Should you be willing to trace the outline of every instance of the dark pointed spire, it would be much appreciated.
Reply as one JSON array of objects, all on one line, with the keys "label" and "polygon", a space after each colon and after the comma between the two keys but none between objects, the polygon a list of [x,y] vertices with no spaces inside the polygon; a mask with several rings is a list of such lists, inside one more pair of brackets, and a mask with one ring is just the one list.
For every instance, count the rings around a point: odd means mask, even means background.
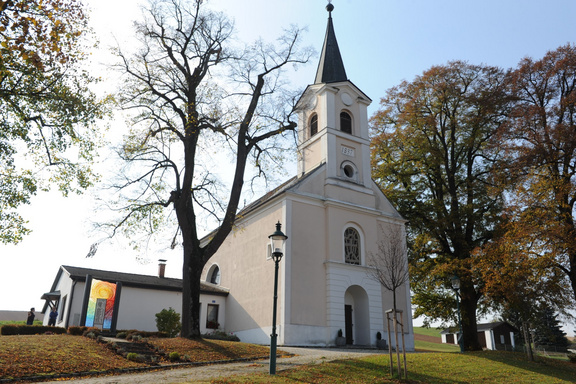
[{"label": "dark pointed spire", "polygon": [[344,81],[348,80],[346,74],[342,58],[341,57],[333,26],[331,13],[335,7],[329,2],[326,8],[329,13],[328,23],[324,42],[315,81],[316,84],[321,83],[327,83]]}]

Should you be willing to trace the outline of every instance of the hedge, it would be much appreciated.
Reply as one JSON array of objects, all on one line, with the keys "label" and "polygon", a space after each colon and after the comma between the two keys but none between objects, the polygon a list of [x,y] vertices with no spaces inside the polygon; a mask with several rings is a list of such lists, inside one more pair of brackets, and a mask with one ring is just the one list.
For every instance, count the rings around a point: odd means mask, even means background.
[{"label": "hedge", "polygon": [[67,329],[60,327],[49,326],[35,325],[3,325],[0,329],[0,333],[7,336],[10,335],[30,335],[51,333],[54,334],[67,334]]}]

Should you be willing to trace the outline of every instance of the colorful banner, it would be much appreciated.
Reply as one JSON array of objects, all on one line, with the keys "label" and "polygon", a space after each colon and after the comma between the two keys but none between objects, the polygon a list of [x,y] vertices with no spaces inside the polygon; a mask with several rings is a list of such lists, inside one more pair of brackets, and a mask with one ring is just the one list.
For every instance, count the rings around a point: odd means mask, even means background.
[{"label": "colorful banner", "polygon": [[89,298],[85,325],[90,327],[92,326],[110,330],[112,321],[116,292],[116,284],[95,279],[92,279],[90,294]]}]

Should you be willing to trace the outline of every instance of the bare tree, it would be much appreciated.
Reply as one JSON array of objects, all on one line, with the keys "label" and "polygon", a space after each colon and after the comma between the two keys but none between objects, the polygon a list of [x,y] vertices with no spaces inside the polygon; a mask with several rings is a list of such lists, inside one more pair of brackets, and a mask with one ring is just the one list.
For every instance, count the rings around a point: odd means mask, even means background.
[{"label": "bare tree", "polygon": [[409,272],[407,259],[405,238],[402,226],[389,224],[385,226],[380,226],[381,233],[386,237],[378,242],[378,253],[369,253],[368,260],[368,265],[370,268],[368,272],[369,277],[375,281],[379,282],[386,290],[392,292],[393,296],[393,311],[397,310],[396,290],[408,282],[409,276]]},{"label": "bare tree", "polygon": [[[296,95],[284,92],[283,69],[289,65],[307,62],[313,51],[298,48],[301,31],[295,28],[287,32],[273,45],[260,41],[236,53],[231,47],[232,25],[224,14],[209,10],[206,1],[152,0],[143,21],[135,24],[142,46],[134,55],[117,50],[122,63],[117,67],[126,75],[119,97],[123,109],[135,111],[132,128],[119,152],[126,165],[122,170],[122,179],[115,184],[119,194],[115,207],[120,213],[118,221],[108,224],[112,234],[121,231],[133,236],[138,233],[155,234],[171,222],[174,226],[173,245],[183,242],[182,336],[187,337],[200,337],[200,279],[203,268],[208,260],[219,248],[233,228],[244,183],[246,169],[252,158],[256,175],[264,173],[266,161],[277,161],[278,151],[270,152],[270,148],[277,148],[282,135],[294,131],[297,126],[293,118]],[[216,220],[219,227],[203,240],[200,233],[208,216]],[[231,171],[231,183],[222,183],[216,173],[228,167]],[[210,163],[212,157],[218,157],[219,163]]]},{"label": "bare tree", "polygon": [[[379,226],[384,238],[378,242],[378,252],[369,254],[368,259],[368,264],[369,268],[367,273],[370,278],[378,283],[388,291],[392,292],[393,298],[393,306],[392,310],[387,312],[387,323],[390,360],[390,373],[393,374],[393,366],[390,334],[389,313],[391,312],[393,317],[393,325],[397,358],[398,372],[398,377],[401,377],[401,367],[399,351],[398,332],[398,315],[396,295],[397,289],[405,285],[409,280],[409,272],[404,231],[403,226],[389,224]],[[403,330],[403,318],[401,313],[402,350],[403,348],[405,378],[407,378],[406,359]]]}]

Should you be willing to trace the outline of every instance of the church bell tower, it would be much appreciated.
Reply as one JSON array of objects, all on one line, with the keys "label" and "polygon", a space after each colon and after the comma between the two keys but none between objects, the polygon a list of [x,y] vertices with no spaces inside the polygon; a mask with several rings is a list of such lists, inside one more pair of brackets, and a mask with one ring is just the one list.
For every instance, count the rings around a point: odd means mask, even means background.
[{"label": "church bell tower", "polygon": [[367,96],[348,79],[335,35],[332,18],[333,5],[329,3],[326,8],[329,14],[326,33],[314,84],[308,86],[298,103],[299,115],[298,152],[298,176],[303,176],[323,164],[326,164],[326,185],[362,190],[371,188],[371,176],[367,108],[372,100]]}]

